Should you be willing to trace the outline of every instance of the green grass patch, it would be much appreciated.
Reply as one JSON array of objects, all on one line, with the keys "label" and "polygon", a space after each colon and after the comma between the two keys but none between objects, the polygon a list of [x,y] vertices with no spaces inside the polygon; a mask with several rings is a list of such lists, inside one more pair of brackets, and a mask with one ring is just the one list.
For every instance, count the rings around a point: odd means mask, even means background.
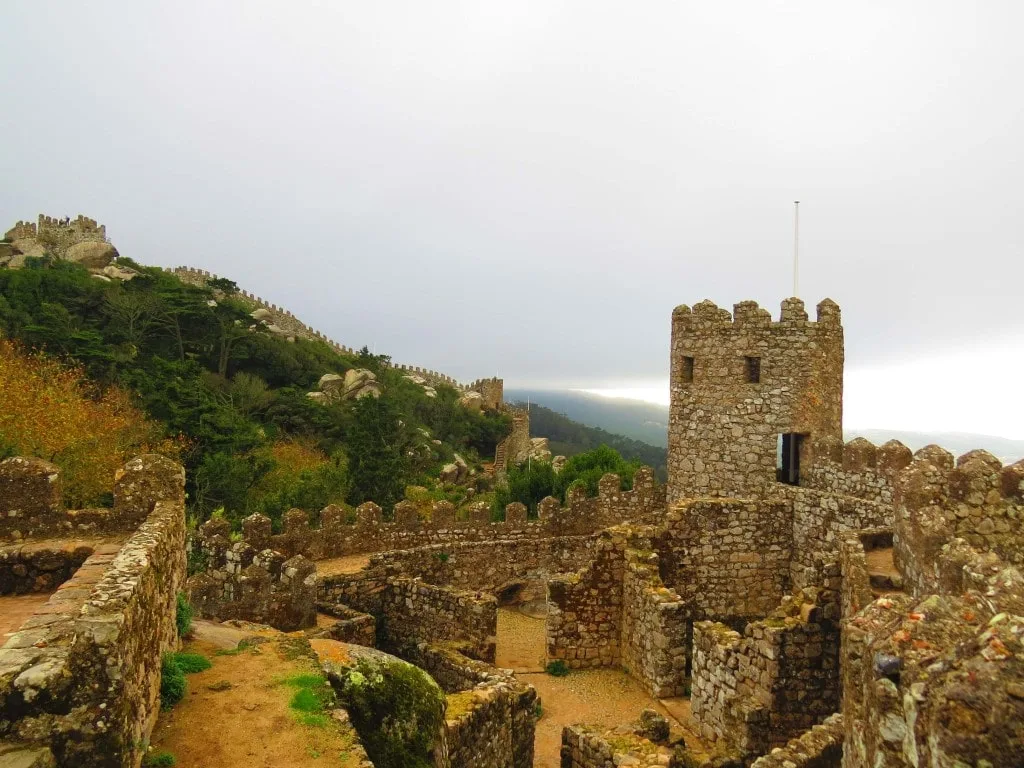
[{"label": "green grass patch", "polygon": [[160,752],[149,753],[142,759],[142,768],[172,768],[177,764],[175,756],[171,753],[166,751],[158,751]]},{"label": "green grass patch", "polygon": [[282,680],[284,684],[296,689],[289,702],[289,706],[298,721],[307,726],[320,728],[325,727],[329,724],[329,717],[326,712],[335,706],[336,698],[333,690],[325,677],[316,673],[300,673]]},{"label": "green grass patch", "polygon": [[200,654],[180,652],[172,654],[173,660],[185,674],[191,674],[201,672],[211,668],[212,664],[209,659]]}]

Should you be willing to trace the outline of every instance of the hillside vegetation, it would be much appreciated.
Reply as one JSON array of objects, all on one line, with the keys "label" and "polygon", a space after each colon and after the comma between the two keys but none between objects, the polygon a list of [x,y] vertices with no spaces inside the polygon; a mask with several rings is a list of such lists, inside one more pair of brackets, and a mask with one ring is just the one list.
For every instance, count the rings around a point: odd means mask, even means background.
[{"label": "hillside vegetation", "polygon": [[[291,343],[254,324],[245,305],[233,297],[235,284],[223,279],[208,287],[188,286],[170,273],[119,259],[141,274],[127,282],[100,280],[75,263],[46,257],[28,259],[21,270],[0,269],[0,336],[41,351],[75,368],[73,377],[92,401],[113,403],[136,424],[141,434],[118,445],[152,445],[166,438],[178,442],[187,471],[189,504],[200,520],[219,510],[234,523],[251,512],[265,512],[276,522],[291,505],[315,511],[330,503],[358,504],[369,499],[389,510],[411,484],[436,489],[438,469],[458,450],[472,467],[492,455],[496,444],[510,429],[507,416],[473,412],[459,405],[457,390],[439,384],[435,398],[388,366],[388,357],[362,353],[343,356],[321,342],[298,339]],[[315,403],[307,395],[325,373],[343,374],[352,367],[371,370],[382,386],[382,396]],[[54,452],[46,446],[37,449],[7,421],[0,423],[0,451]],[[75,503],[93,503],[99,486],[110,488],[111,477],[99,485],[84,487]],[[159,425],[153,435],[142,412]]]},{"label": "hillside vegetation", "polygon": [[[531,434],[540,437],[547,437],[552,454],[570,457],[603,446],[614,448],[625,460],[652,467],[658,479],[664,482],[667,475],[667,452],[665,448],[652,445],[618,434],[614,434],[601,428],[585,425],[551,409],[531,402],[529,406]],[[525,409],[527,403],[521,402],[515,406]]]}]

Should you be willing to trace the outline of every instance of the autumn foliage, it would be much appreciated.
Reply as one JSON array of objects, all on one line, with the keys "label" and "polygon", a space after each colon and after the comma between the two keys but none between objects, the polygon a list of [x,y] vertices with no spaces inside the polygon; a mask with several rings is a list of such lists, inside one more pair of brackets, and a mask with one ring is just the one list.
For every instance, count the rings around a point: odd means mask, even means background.
[{"label": "autumn foliage", "polygon": [[182,448],[181,441],[163,438],[163,429],[135,406],[127,392],[111,386],[100,392],[93,388],[80,367],[68,367],[42,353],[28,351],[12,341],[0,338],[0,455],[39,456],[61,467],[66,504],[73,508],[99,503],[112,490],[115,471],[134,455],[145,452],[156,452],[176,458]]}]

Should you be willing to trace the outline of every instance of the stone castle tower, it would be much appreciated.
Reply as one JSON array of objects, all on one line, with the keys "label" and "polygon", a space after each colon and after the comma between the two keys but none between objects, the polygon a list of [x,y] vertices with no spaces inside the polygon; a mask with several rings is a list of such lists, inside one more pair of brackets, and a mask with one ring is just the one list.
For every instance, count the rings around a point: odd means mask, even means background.
[{"label": "stone castle tower", "polygon": [[735,305],[733,315],[709,301],[675,308],[672,317],[670,386],[671,394],[668,439],[668,501],[707,496],[746,497],[761,495],[767,483],[780,481],[798,485],[801,458],[806,462],[811,441],[826,437],[842,440],[843,335],[838,304],[827,298],[817,306],[817,322],[809,321],[802,300],[791,298],[783,301],[780,321],[773,321],[769,312],[750,300]]}]

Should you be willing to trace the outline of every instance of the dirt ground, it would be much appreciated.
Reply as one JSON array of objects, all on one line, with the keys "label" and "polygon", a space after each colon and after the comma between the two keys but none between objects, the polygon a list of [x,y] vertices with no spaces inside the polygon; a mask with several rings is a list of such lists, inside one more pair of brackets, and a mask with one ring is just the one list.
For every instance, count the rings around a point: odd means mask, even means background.
[{"label": "dirt ground", "polygon": [[539,768],[560,768],[561,729],[566,725],[577,723],[611,727],[635,721],[644,708],[654,709],[668,718],[670,723],[682,728],[687,746],[698,755],[704,751],[692,727],[688,699],[656,700],[646,693],[638,682],[621,670],[611,669],[574,671],[564,677],[555,677],[542,672],[545,658],[545,619],[531,617],[513,608],[499,608],[496,656],[496,666],[515,670],[519,678],[535,687],[542,701],[542,715],[536,726],[534,767]]},{"label": "dirt ground", "polygon": [[868,573],[888,576],[899,575],[899,572],[894,563],[893,554],[893,548],[887,548],[878,549],[865,551],[865,556]]},{"label": "dirt ground", "polygon": [[0,647],[4,644],[10,635],[16,632],[27,619],[47,602],[52,593],[32,593],[18,596],[11,595],[0,597]]},{"label": "dirt ground", "polygon": [[151,739],[154,750],[167,750],[176,757],[178,768],[296,768],[308,766],[354,766],[358,763],[349,751],[352,745],[345,735],[331,727],[315,727],[298,723],[288,705],[294,690],[280,681],[290,676],[314,670],[312,663],[304,657],[292,660],[277,641],[271,641],[235,655],[215,655],[217,650],[234,648],[241,639],[254,633],[205,622],[196,622],[196,637],[183,650],[206,655],[213,664],[211,669],[189,676],[186,697],[170,711],[161,713]]}]

